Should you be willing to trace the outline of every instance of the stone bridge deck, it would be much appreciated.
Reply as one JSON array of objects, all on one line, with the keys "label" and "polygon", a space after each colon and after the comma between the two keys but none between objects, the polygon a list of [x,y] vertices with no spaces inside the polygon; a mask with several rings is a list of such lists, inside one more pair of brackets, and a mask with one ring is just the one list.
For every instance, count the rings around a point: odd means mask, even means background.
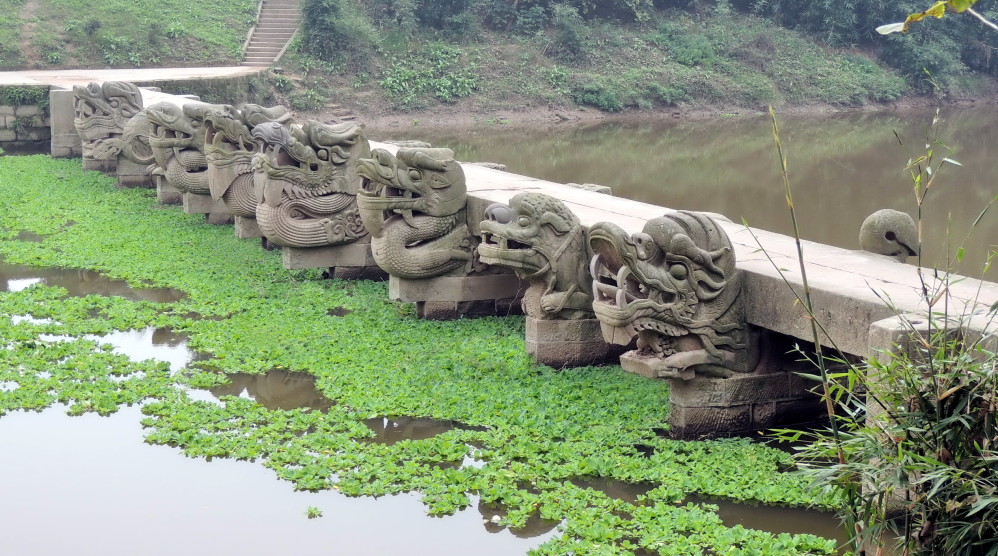
[{"label": "stone bridge deck", "polygon": [[[866,356],[870,348],[868,332],[874,323],[901,313],[924,313],[927,307],[922,294],[922,285],[917,266],[897,262],[888,257],[802,240],[808,281],[817,317],[829,334],[821,342],[830,348],[832,341],[845,353]],[[800,293],[804,291],[794,238],[729,222],[720,222],[735,247],[738,267],[746,273],[747,319],[754,325],[808,341],[812,340],[810,321],[788,284]],[[631,233],[640,231],[647,220],[667,213],[672,209],[588,191],[569,186],[474,165],[464,165],[469,191],[469,210],[481,215],[491,202],[506,202],[519,191],[536,191],[559,198],[571,208],[587,226],[603,221],[614,223]],[[988,323],[987,312],[989,307],[998,302],[998,284],[964,277],[951,276],[949,287],[949,315],[971,315],[970,328],[983,332]],[[930,293],[942,286],[929,268],[921,272]],[[935,310],[942,311],[942,300]]]}]

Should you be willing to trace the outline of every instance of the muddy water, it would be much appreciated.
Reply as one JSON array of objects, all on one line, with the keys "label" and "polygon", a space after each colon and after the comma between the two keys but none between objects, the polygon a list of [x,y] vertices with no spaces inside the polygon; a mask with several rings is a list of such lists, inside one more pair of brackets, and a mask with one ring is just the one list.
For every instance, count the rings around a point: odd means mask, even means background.
[{"label": "muddy water", "polygon": [[[672,208],[718,212],[739,223],[743,218],[752,226],[782,233],[792,232],[769,116],[739,116],[692,122],[641,120],[604,121],[596,124],[513,129],[498,124],[446,131],[412,127],[395,131],[370,133],[380,139],[418,139],[455,150],[459,160],[504,163],[511,172],[562,182],[595,183],[612,186],[615,195]],[[925,153],[925,136],[935,111],[917,111],[871,114],[847,114],[824,117],[778,117],[798,216],[804,238],[852,249],[858,248],[858,230],[865,217],[879,208],[892,208],[916,214],[912,180],[903,172],[908,160]],[[943,109],[936,136],[951,149],[936,147],[937,160],[948,156],[964,165],[943,167],[923,206],[926,263],[945,269],[947,226],[951,220],[951,243],[960,243],[987,201],[998,195],[998,165],[993,162],[998,143],[998,109],[983,107],[979,109]],[[983,220],[966,245],[967,263],[959,266],[962,273],[978,276],[989,247],[998,243],[998,213],[997,209]]]},{"label": "muddy water", "polygon": [[[184,457],[173,448],[143,444],[139,410],[129,407],[108,418],[91,415],[69,418],[60,407],[37,413],[13,413],[0,418],[0,463],[1,521],[3,528],[3,554],[100,556],[119,553],[171,556],[178,554],[326,554],[499,555],[522,554],[544,542],[554,531],[524,539],[505,531],[492,534],[483,525],[483,515],[472,506],[454,516],[428,519],[417,495],[404,495],[376,498],[348,498],[333,492],[311,493],[297,492],[259,464],[226,460],[203,461]],[[304,515],[309,505],[322,509],[323,517],[309,521]]]},{"label": "muddy water", "polygon": [[143,300],[161,303],[175,302],[184,298],[185,294],[179,290],[168,288],[132,288],[125,281],[112,280],[94,271],[56,268],[44,268],[11,264],[0,261],[0,291],[20,291],[36,284],[62,287],[68,290],[70,296],[80,297],[90,295],[118,296],[133,300]]}]

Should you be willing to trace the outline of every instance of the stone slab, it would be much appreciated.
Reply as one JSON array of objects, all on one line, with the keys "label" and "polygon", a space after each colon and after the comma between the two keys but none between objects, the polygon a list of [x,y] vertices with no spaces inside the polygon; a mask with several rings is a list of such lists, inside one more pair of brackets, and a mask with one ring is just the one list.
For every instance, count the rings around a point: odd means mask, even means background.
[{"label": "stone slab", "polygon": [[151,188],[155,187],[155,181],[149,172],[148,165],[138,164],[124,157],[119,157],[117,163],[116,171],[118,178],[118,183],[120,187],[133,188],[131,187],[144,188]]},{"label": "stone slab", "polygon": [[110,175],[116,175],[117,171],[117,159],[100,160],[88,158],[82,158],[82,169],[98,171]]},{"label": "stone slab", "polygon": [[455,302],[520,298],[529,284],[521,280],[511,273],[504,273],[461,276],[444,276],[418,280],[403,279],[392,276],[389,281],[389,296],[392,300],[404,302]]},{"label": "stone slab", "polygon": [[185,192],[181,194],[183,210],[185,214],[228,214],[228,209],[222,201],[213,199],[208,195],[202,195]]},{"label": "stone slab", "polygon": [[156,185],[157,197],[157,201],[161,204],[174,205],[178,205],[182,204],[182,193],[177,189],[166,181],[164,177],[160,175],[157,175],[152,177]]},{"label": "stone slab", "polygon": [[82,141],[75,129],[73,100],[73,90],[69,89],[52,87],[49,93],[50,106],[51,148],[53,157],[60,158],[73,158],[82,156]]},{"label": "stone slab", "polygon": [[519,297],[510,299],[494,299],[463,301],[436,301],[416,302],[417,316],[422,319],[433,320],[451,320],[469,317],[500,316],[506,316],[523,314]]},{"label": "stone slab", "polygon": [[776,426],[813,421],[824,416],[824,406],[819,397],[808,390],[815,384],[791,372],[778,372],[769,374],[718,378],[696,377],[689,380],[676,379],[670,380],[670,437],[687,439],[748,433]]},{"label": "stone slab", "polygon": [[288,269],[329,268],[352,267],[368,267],[377,266],[373,258],[369,242],[363,243],[358,242],[343,245],[308,248],[282,247],[282,264]]},{"label": "stone slab", "polygon": [[237,238],[244,239],[260,238],[264,237],[256,219],[254,218],[239,216],[234,216],[234,222],[235,234]]},{"label": "stone slab", "polygon": [[526,321],[525,343],[527,352],[539,363],[558,368],[581,366],[606,363],[616,359],[624,348],[607,343],[603,338],[599,321],[595,319],[575,319],[571,320],[539,319],[527,316]]},{"label": "stone slab", "polygon": [[234,223],[234,216],[227,213],[207,213],[205,216],[205,220],[207,224],[216,226],[231,225]]}]

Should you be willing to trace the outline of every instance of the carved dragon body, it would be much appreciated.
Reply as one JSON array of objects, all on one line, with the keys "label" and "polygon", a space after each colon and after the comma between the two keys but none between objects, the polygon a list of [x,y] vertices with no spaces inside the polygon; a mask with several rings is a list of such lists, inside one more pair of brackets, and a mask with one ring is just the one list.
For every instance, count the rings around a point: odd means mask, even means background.
[{"label": "carved dragon body", "polygon": [[207,176],[210,193],[214,200],[222,200],[231,214],[244,217],[255,217],[257,202],[255,195],[252,160],[257,150],[257,144],[252,134],[252,129],[255,125],[266,122],[275,122],[283,124],[291,118],[289,112],[283,107],[266,108],[249,103],[238,110],[228,105],[210,110],[204,118],[205,134],[205,155],[207,163]]},{"label": "carved dragon body", "polygon": [[343,244],[353,242],[367,234],[359,216],[356,199],[361,179],[357,172],[358,160],[370,154],[369,143],[359,126],[350,122],[332,126],[310,121],[301,126],[287,128],[276,122],[261,123],[253,128],[252,136],[264,145],[263,152],[253,157],[255,193],[257,199],[256,216],[261,229],[268,240],[278,245],[301,248]]},{"label": "carved dragon body", "polygon": [[688,379],[698,373],[710,376],[726,376],[754,370],[757,358],[744,317],[740,273],[735,267],[734,253],[726,234],[712,219],[700,213],[679,211],[648,221],[642,232],[631,236],[611,223],[600,223],[591,227],[589,241],[595,253],[592,262],[594,309],[607,341],[624,345],[637,336],[638,354],[658,377]]},{"label": "carved dragon body", "polygon": [[92,82],[85,86],[74,86],[74,125],[81,138],[84,158],[96,160],[115,160],[122,149],[122,136],[126,123],[142,110],[143,101],[141,93],[135,85],[127,82],[109,81],[101,84]]},{"label": "carved dragon body", "polygon": [[373,255],[379,266],[394,277],[417,279],[439,276],[471,264],[474,242],[467,225],[465,208],[467,193],[463,170],[450,149],[414,148],[401,148],[396,156],[382,149],[373,150],[371,158],[360,160],[359,172],[366,184],[357,197],[365,226],[371,234]]},{"label": "carved dragon body", "polygon": [[203,120],[212,110],[221,109],[222,106],[196,102],[180,106],[166,102],[153,105],[146,110],[152,129],[152,135],[149,140],[156,162],[163,172],[167,181],[182,192],[209,196],[210,190],[208,185],[207,162],[204,150],[205,137]]},{"label": "carved dragon body", "polygon": [[524,296],[523,305],[526,315],[541,319],[559,318],[564,319],[593,318],[591,279],[589,273],[589,251],[584,230],[577,216],[558,199],[538,193],[520,193],[512,198],[509,206],[494,203],[485,212],[490,219],[481,223],[483,242],[477,249],[482,263],[510,267],[519,277],[530,282],[531,286]]}]

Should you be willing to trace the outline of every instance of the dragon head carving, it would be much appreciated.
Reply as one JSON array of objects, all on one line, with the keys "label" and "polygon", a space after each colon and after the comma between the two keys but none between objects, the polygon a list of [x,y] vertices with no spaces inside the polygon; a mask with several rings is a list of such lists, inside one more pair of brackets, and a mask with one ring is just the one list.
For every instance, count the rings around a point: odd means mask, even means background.
[{"label": "dragon head carving", "polygon": [[360,159],[358,172],[364,179],[363,187],[358,194],[358,203],[362,210],[365,224],[372,235],[380,233],[383,221],[393,214],[400,214],[410,226],[414,227],[413,212],[436,217],[454,216],[465,207],[467,190],[463,169],[455,159],[453,151],[445,148],[400,148],[395,156],[383,149],[374,149],[370,158]]},{"label": "dragon head carving", "polygon": [[533,318],[592,318],[592,301],[588,263],[589,259],[584,230],[577,216],[560,200],[543,194],[527,192],[515,195],[508,206],[499,203],[491,205],[486,209],[487,220],[480,224],[483,241],[478,248],[479,258],[483,263],[511,268],[518,276],[531,282],[532,286],[524,297],[524,311]]},{"label": "dragon head carving", "polygon": [[109,81],[102,83],[92,82],[85,86],[73,86],[75,125],[81,136],[87,135],[96,128],[105,128],[121,130],[129,119],[142,110],[143,101],[140,90],[133,83],[117,81]]},{"label": "dragon head carving", "polygon": [[74,125],[83,142],[84,157],[97,160],[111,160],[116,158],[122,149],[121,136],[128,121],[142,110],[142,94],[132,82],[109,81],[101,84],[92,82],[85,86],[74,86]]},{"label": "dragon head carving", "polygon": [[314,197],[334,193],[355,195],[360,186],[360,178],[357,173],[357,161],[370,154],[369,142],[360,127],[353,123],[328,125],[315,121],[308,121],[302,126],[286,127],[277,121],[258,124],[253,128],[252,135],[262,146],[262,153],[253,158],[257,182],[257,198],[273,207],[279,204],[284,194],[292,198]]},{"label": "dragon head carving", "polygon": [[221,199],[238,175],[252,173],[252,158],[258,146],[256,138],[252,134],[253,127],[259,123],[270,122],[283,123],[290,119],[290,113],[283,107],[266,108],[252,104],[248,104],[238,109],[228,105],[211,108],[204,116],[205,144],[204,149],[208,164],[209,178],[209,186],[213,199]]},{"label": "dragon head carving", "polygon": [[668,378],[692,378],[696,372],[716,376],[729,376],[735,372],[749,372],[756,366],[751,353],[741,297],[741,276],[735,265],[734,253],[726,234],[711,218],[696,212],[679,211],[647,221],[641,233],[630,235],[612,223],[598,223],[590,229],[589,242],[595,253],[591,265],[594,299],[593,307],[607,341],[627,345],[636,335],[638,351],[657,376]]},{"label": "dragon head carving", "polygon": [[153,104],[144,111],[150,126],[149,144],[157,165],[163,169],[167,181],[182,192],[208,195],[207,163],[205,155],[205,135],[203,119],[212,111],[223,106],[197,102],[178,105],[168,102]]}]

